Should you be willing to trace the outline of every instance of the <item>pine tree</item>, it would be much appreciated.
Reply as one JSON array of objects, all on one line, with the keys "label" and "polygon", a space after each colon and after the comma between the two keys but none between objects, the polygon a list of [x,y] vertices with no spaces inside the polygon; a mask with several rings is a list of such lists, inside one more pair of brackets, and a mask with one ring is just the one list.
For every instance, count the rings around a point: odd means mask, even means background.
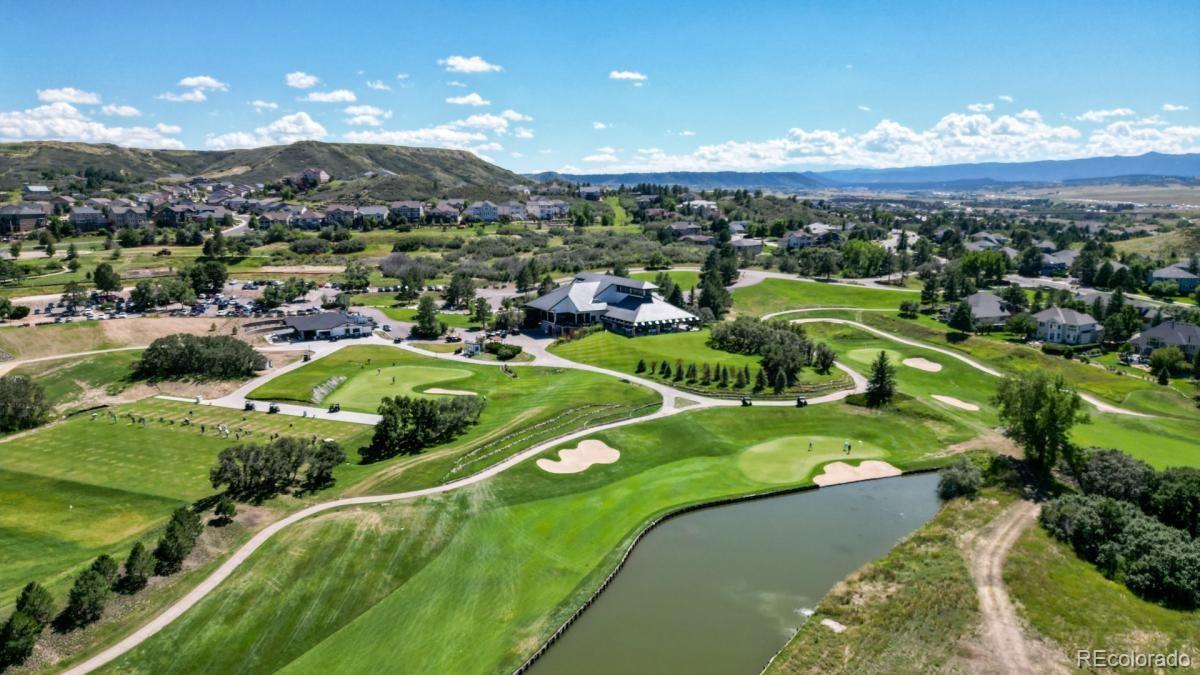
[{"label": "pine tree", "polygon": [[734,384],[735,388],[740,389],[744,388],[748,384],[746,376],[744,370],[738,370],[737,373]]},{"label": "pine tree", "polygon": [[783,393],[787,387],[787,378],[786,374],[781,370],[775,374],[774,391],[777,395]]},{"label": "pine tree", "polygon": [[660,375],[665,379],[670,378],[672,374],[672,370],[670,365],[665,359],[662,363],[660,370]]},{"label": "pine tree", "polygon": [[712,382],[712,370],[710,364],[705,363],[702,370],[701,383],[706,386],[710,385]]},{"label": "pine tree", "polygon": [[728,388],[729,384],[729,372],[727,367],[723,366],[719,366],[720,374],[720,388]]},{"label": "pine tree", "polygon": [[675,366],[674,375],[674,381],[678,382],[682,380],[685,374],[684,365],[681,359],[677,359]]},{"label": "pine tree", "polygon": [[644,359],[639,359],[635,369],[635,373],[640,374],[646,371],[646,363]]},{"label": "pine tree", "polygon": [[120,592],[128,594],[135,593],[145,587],[154,568],[155,562],[153,557],[141,542],[136,542],[132,548],[124,564],[124,575],[120,578],[117,588]]},{"label": "pine tree", "polygon": [[748,385],[752,382],[751,372],[747,363],[742,369],[741,378],[743,386]]},{"label": "pine tree", "polygon": [[866,393],[867,405],[874,408],[883,407],[891,402],[895,394],[895,368],[891,364],[886,352],[881,351],[872,364]]},{"label": "pine tree", "polygon": [[753,391],[756,393],[764,391],[768,385],[767,377],[764,369],[760,368],[756,374]]},{"label": "pine tree", "polygon": [[694,362],[689,364],[686,377],[687,382],[692,383],[696,382],[697,376],[697,369]]}]

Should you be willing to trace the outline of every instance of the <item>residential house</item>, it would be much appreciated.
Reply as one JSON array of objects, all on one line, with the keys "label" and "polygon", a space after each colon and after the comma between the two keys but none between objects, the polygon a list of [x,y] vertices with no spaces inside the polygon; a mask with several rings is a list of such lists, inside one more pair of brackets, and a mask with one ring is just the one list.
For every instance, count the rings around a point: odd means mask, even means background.
[{"label": "residential house", "polygon": [[155,221],[159,226],[172,227],[178,227],[187,222],[194,211],[194,207],[187,205],[169,205],[155,213]]},{"label": "residential house", "polygon": [[1100,329],[1097,320],[1088,314],[1061,307],[1051,307],[1032,315],[1037,322],[1037,338],[1049,342],[1074,345],[1093,344],[1099,340]]},{"label": "residential house", "polygon": [[696,223],[685,221],[670,223],[667,227],[675,236],[680,237],[700,234],[702,230],[701,226]]},{"label": "residential house", "polygon": [[291,222],[291,226],[301,229],[308,229],[313,230],[320,229],[322,225],[326,222],[326,216],[323,212],[317,211],[305,211],[304,213],[293,215]]},{"label": "residential house", "polygon": [[586,186],[578,188],[578,196],[586,200],[592,201],[596,201],[600,200],[604,192],[603,188],[596,186]]},{"label": "residential house", "polygon": [[685,192],[679,196],[677,201],[682,204],[702,199],[699,195],[691,192]]},{"label": "residential house", "polygon": [[555,200],[539,199],[528,202],[526,206],[526,210],[529,217],[541,220],[551,220],[565,218],[569,211],[567,203],[561,200]]},{"label": "residential house", "polygon": [[729,222],[728,227],[731,234],[734,235],[745,234],[749,225],[749,221],[739,220]]},{"label": "residential house", "polygon": [[284,325],[292,331],[288,335],[291,339],[300,341],[349,338],[369,336],[374,328],[373,322],[361,315],[342,312],[324,312],[312,315],[288,317],[283,319]]},{"label": "residential house", "polygon": [[400,201],[394,202],[389,206],[391,215],[396,219],[405,221],[409,223],[420,223],[425,214],[425,206],[422,202],[413,200]]},{"label": "residential house", "polygon": [[292,215],[289,211],[269,211],[259,215],[259,224],[263,227],[268,227],[274,225],[282,225],[286,226],[290,224]]},{"label": "residential house", "polygon": [[29,204],[14,204],[0,207],[0,234],[7,236],[25,234],[37,228],[45,227],[48,221],[45,213],[41,209]]},{"label": "residential house", "polygon": [[498,220],[500,215],[498,205],[486,200],[474,202],[466,208],[465,213],[467,219],[475,221],[486,222],[494,222]]},{"label": "residential house", "polygon": [[98,209],[102,209],[107,206],[109,206],[112,200],[101,197],[92,197],[84,200],[84,205],[90,207]]},{"label": "residential house", "polygon": [[796,250],[805,248],[814,245],[817,241],[817,237],[811,233],[804,230],[795,230],[787,233],[782,239],[783,244],[787,250]]},{"label": "residential house", "polygon": [[734,239],[730,242],[731,246],[740,253],[756,256],[762,253],[764,243],[762,239],[752,238],[743,238]]},{"label": "residential house", "polygon": [[[971,311],[973,323],[977,328],[1001,328],[1011,314],[1003,300],[993,293],[986,291],[980,291],[964,299]],[[953,308],[944,309],[943,320],[947,320]]]},{"label": "residential house", "polygon": [[698,317],[665,301],[656,291],[658,287],[647,281],[594,273],[579,273],[569,282],[525,305],[531,317],[547,332],[555,335],[600,323],[608,330],[632,336],[687,330],[699,323]]},{"label": "residential house", "polygon": [[460,213],[459,209],[447,201],[439,201],[436,205],[430,212],[430,219],[435,222],[444,223],[457,223],[460,217]]},{"label": "residential house", "polygon": [[53,195],[49,187],[42,185],[37,185],[27,184],[23,187],[22,194],[22,199],[29,201],[49,201]]},{"label": "residential house", "polygon": [[79,206],[72,210],[69,217],[71,224],[81,231],[92,231],[104,227],[107,223],[107,217],[103,212],[96,208],[85,206]]},{"label": "residential house", "polygon": [[1056,274],[1065,274],[1072,266],[1076,258],[1078,258],[1080,251],[1076,249],[1066,249],[1050,254],[1044,254],[1040,274],[1043,276],[1052,276]]},{"label": "residential house", "polygon": [[1200,284],[1200,275],[1190,272],[1186,263],[1178,263],[1155,270],[1150,273],[1150,283],[1165,282],[1174,282],[1181,294],[1191,294]]},{"label": "residential house", "polygon": [[357,217],[357,221],[361,226],[369,222],[373,222],[377,225],[382,225],[387,223],[390,212],[389,206],[363,206],[358,209]]},{"label": "residential house", "polygon": [[325,206],[324,212],[327,224],[334,225],[340,225],[348,227],[354,224],[358,213],[358,209],[352,205],[336,204]]},{"label": "residential house", "polygon": [[699,234],[690,234],[679,237],[679,242],[695,245],[709,246],[714,245],[718,242],[715,237],[709,235]]},{"label": "residential house", "polygon": [[500,217],[507,218],[512,221],[522,221],[527,219],[527,211],[524,204],[515,200],[502,203],[498,208]]},{"label": "residential house", "polygon": [[75,205],[76,201],[73,197],[66,195],[57,195],[49,201],[57,212],[63,213],[67,212]]},{"label": "residential house", "polygon": [[1050,254],[1055,252],[1058,248],[1054,241],[1042,240],[1034,243],[1033,245],[1040,251],[1045,254]]},{"label": "residential house", "polygon": [[660,196],[655,194],[649,194],[647,195],[638,195],[635,199],[636,203],[639,208],[645,208],[651,205],[659,203],[660,199]]},{"label": "residential house", "polygon": [[145,226],[148,221],[148,213],[144,206],[114,206],[109,209],[108,223],[115,228],[128,228],[141,227]]},{"label": "residential house", "polygon": [[1197,350],[1200,350],[1200,326],[1173,320],[1170,320],[1136,334],[1130,341],[1138,353],[1144,356],[1148,356],[1156,349],[1167,347],[1178,347],[1189,360],[1195,358]]},{"label": "residential house", "polygon": [[720,215],[720,210],[717,204],[711,201],[698,199],[686,203],[693,213],[705,218],[715,218]]},{"label": "residential house", "polygon": [[331,177],[325,170],[318,168],[314,168],[310,167],[305,169],[300,173],[300,177],[309,184],[318,185],[326,183],[330,181]]}]

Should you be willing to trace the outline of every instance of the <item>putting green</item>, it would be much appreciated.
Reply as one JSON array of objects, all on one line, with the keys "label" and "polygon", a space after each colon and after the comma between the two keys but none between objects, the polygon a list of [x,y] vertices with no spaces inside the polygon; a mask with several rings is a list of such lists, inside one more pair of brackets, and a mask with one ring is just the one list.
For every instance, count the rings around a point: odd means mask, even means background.
[{"label": "putting green", "polygon": [[889,360],[892,365],[898,367],[905,357],[898,351],[891,349],[861,348],[848,351],[845,355],[845,359],[861,364],[870,365],[877,358],[880,351],[884,351],[887,355]]},{"label": "putting green", "polygon": [[[738,459],[738,465],[744,475],[754,480],[769,483],[793,483],[803,480],[817,467],[827,462],[833,461],[879,457],[887,454],[881,447],[854,438],[819,436],[786,436],[752,446],[743,452]],[[852,442],[851,454],[844,453],[844,443],[848,440]],[[813,448],[809,452],[810,441]]]},{"label": "putting green", "polygon": [[337,388],[325,401],[332,403],[338,403],[347,409],[374,410],[384,396],[404,396],[421,395],[418,390],[472,377],[474,373],[465,369],[433,366],[392,366],[377,369],[366,367]]}]

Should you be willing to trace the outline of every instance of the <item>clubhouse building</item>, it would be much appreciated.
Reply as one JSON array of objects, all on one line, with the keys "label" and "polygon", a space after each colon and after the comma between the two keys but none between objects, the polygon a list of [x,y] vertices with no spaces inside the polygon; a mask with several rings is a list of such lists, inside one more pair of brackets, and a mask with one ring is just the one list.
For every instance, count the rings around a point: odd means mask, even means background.
[{"label": "clubhouse building", "polygon": [[600,323],[608,330],[630,336],[646,335],[688,330],[699,323],[698,317],[667,302],[655,292],[658,287],[651,282],[603,274],[579,273],[569,282],[527,304],[526,310],[534,321],[548,334],[555,335]]}]

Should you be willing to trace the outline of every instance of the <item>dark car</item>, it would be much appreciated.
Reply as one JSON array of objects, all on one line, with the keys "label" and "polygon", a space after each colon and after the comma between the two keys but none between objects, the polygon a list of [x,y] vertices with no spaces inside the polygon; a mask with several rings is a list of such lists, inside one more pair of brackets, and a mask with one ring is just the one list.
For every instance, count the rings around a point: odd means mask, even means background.
[{"label": "dark car", "polygon": [[244,403],[244,411],[255,411],[256,409],[255,404],[249,400]]}]

